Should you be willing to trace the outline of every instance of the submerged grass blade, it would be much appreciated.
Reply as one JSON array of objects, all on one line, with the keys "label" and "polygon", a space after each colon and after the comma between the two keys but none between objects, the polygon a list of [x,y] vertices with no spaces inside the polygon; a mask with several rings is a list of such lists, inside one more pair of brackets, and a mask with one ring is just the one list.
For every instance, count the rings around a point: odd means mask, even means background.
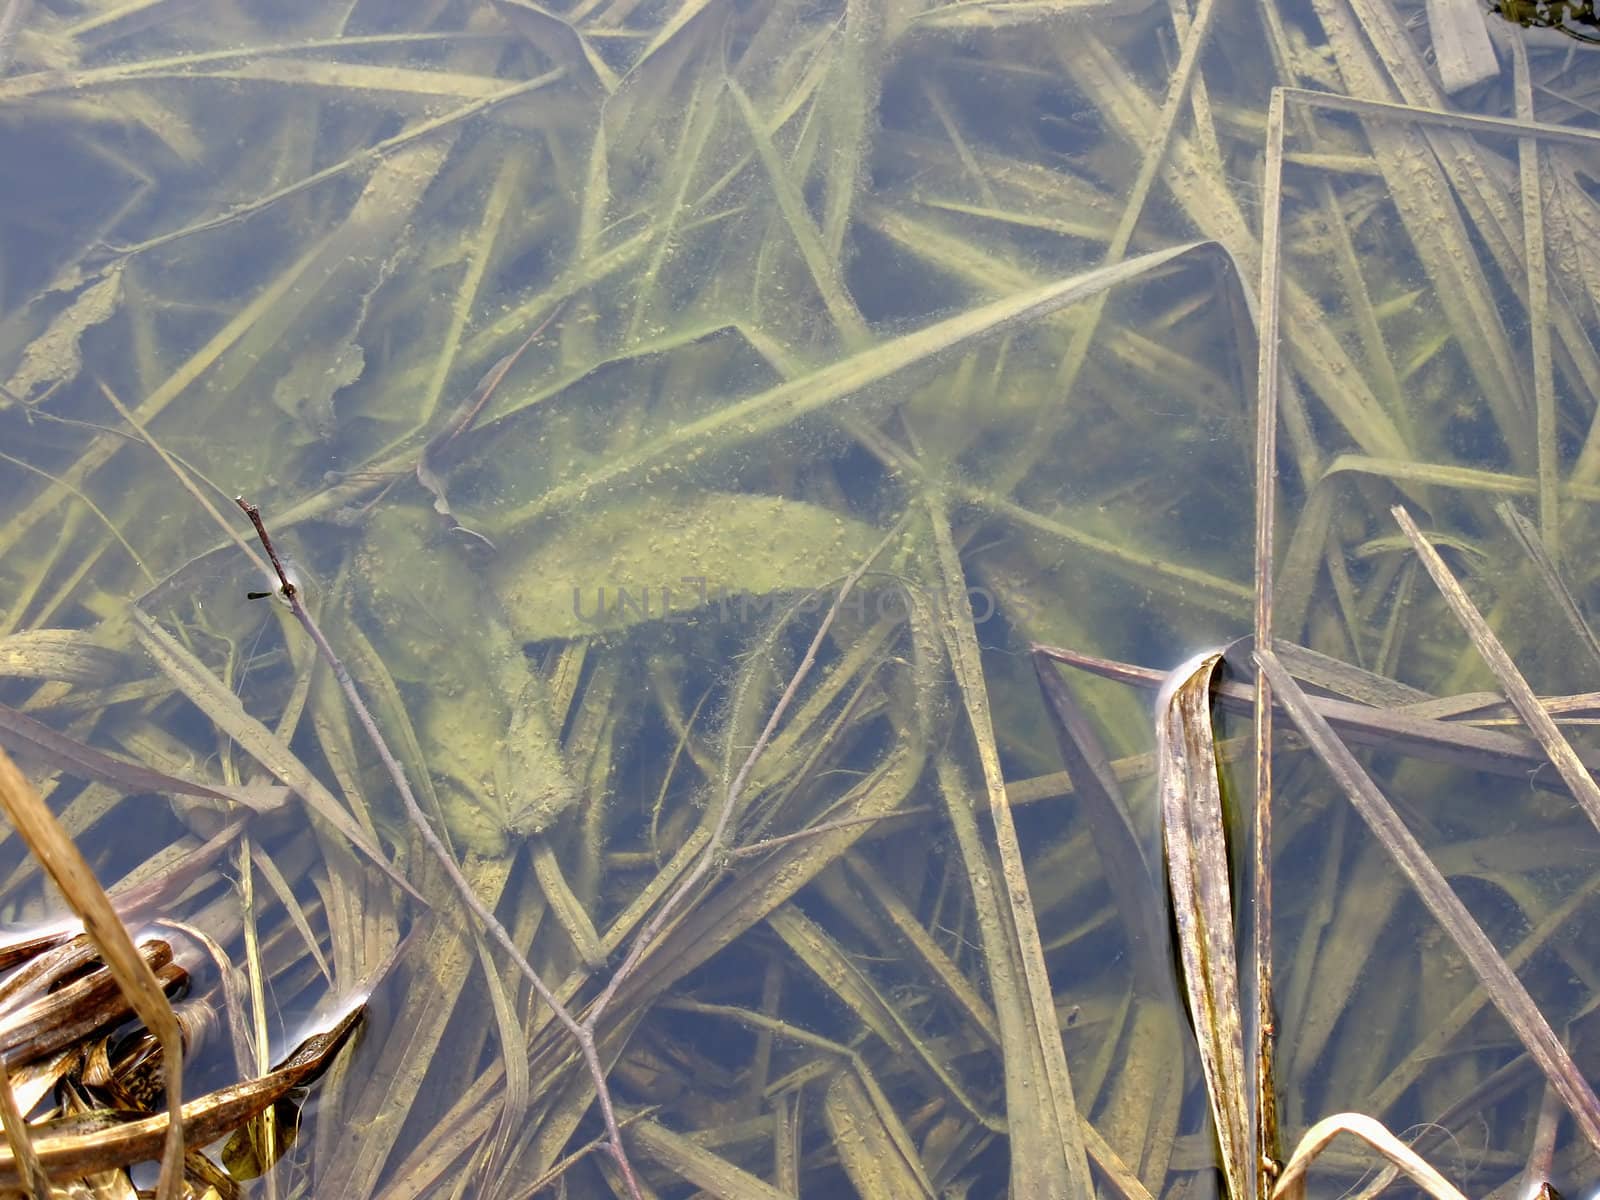
[{"label": "submerged grass blade", "polygon": [[[970,827],[963,848],[977,901],[991,895],[1005,898],[994,909],[985,938],[1002,1030],[1012,1144],[1012,1184],[1015,1194],[1073,1198],[1093,1195],[1076,1102],[1066,1060],[1020,842],[1007,800],[968,587],[948,517],[938,501],[930,498],[929,509],[938,575],[944,596],[958,598],[939,613],[940,630],[977,751],[999,854],[998,878]],[[953,765],[940,772],[948,806],[968,804]],[[1002,1006],[998,974],[1016,969],[1021,992]]]},{"label": "submerged grass blade", "polygon": [[151,792],[198,796],[225,801],[259,813],[279,808],[286,797],[285,790],[273,785],[254,785],[235,787],[187,779],[104,753],[0,703],[0,742],[22,747],[51,763],[54,768],[82,778],[97,780],[133,794]]},{"label": "submerged grass blade", "polygon": [[182,694],[259,762],[304,799],[311,810],[335,828],[403,889],[411,892],[410,885],[321,782],[271,730],[244,710],[241,700],[197,660],[192,654],[139,608],[129,608],[140,641]]},{"label": "submerged grass blade", "polygon": [[644,1120],[632,1125],[630,1141],[638,1147],[641,1156],[651,1159],[696,1186],[702,1194],[717,1200],[790,1200],[784,1194],[755,1176],[701,1146],[694,1140],[651,1120]]},{"label": "submerged grass blade", "polygon": [[838,943],[792,904],[787,904],[767,917],[767,924],[817,980],[860,1019],[864,1026],[894,1051],[896,1059],[920,1062],[948,1093],[951,1099],[981,1124],[998,1128],[1003,1123],[983,1111],[941,1056],[936,1044],[922,1037],[901,1012],[850,959]]},{"label": "submerged grass blade", "polygon": [[1171,554],[1140,548],[1131,538],[1117,541],[1087,533],[1062,520],[1044,516],[987,491],[966,488],[966,498],[1025,530],[1041,533],[1104,559],[1108,570],[1145,585],[1157,587],[1197,605],[1237,617],[1247,611],[1253,595],[1250,587],[1172,559]]},{"label": "submerged grass blade", "polygon": [[1437,587],[1500,684],[1505,695],[1540,744],[1590,821],[1600,830],[1600,787],[1558,728],[1550,713],[1542,706],[1500,642],[1432,545],[1425,539],[1405,509],[1397,505],[1391,510]]},{"label": "submerged grass blade", "polygon": [[1531,561],[1552,597],[1558,604],[1572,629],[1589,655],[1593,667],[1600,670],[1600,641],[1584,616],[1573,593],[1562,578],[1554,561],[1535,528],[1507,500],[1496,505],[1496,511]]},{"label": "submerged grass blade", "polygon": [[[1554,554],[1559,537],[1559,483],[1558,418],[1555,394],[1549,285],[1546,263],[1546,226],[1541,175],[1541,152],[1537,139],[1531,136],[1518,139],[1522,218],[1527,275],[1526,284],[1528,330],[1533,362],[1536,469],[1539,488],[1540,528],[1547,546]],[[1514,90],[1518,118],[1531,122],[1534,115],[1528,59],[1522,38],[1511,38]]]},{"label": "submerged grass blade", "polygon": [[[1405,1060],[1393,1068],[1382,1082],[1372,1089],[1363,1104],[1370,1112],[1381,1116],[1411,1088],[1429,1065],[1447,1053],[1450,1045],[1479,1014],[1489,998],[1481,984],[1458,1002],[1448,1015],[1435,1021],[1426,1036],[1419,1039]],[[1561,902],[1535,924],[1505,958],[1512,971],[1519,971],[1535,954],[1548,947],[1600,893],[1600,875],[1590,875]]]},{"label": "submerged grass blade", "polygon": [[1223,657],[1215,651],[1175,671],[1157,704],[1158,783],[1170,898],[1173,906],[1184,989],[1196,1035],[1212,1115],[1216,1125],[1228,1200],[1251,1200],[1256,1195],[1255,1140],[1250,1108],[1238,980],[1238,960],[1233,933],[1233,907],[1223,808],[1211,720],[1211,685]]},{"label": "submerged grass blade", "polygon": [[521,523],[567,506],[592,493],[641,474],[665,462],[691,462],[709,452],[726,449],[781,430],[801,418],[846,399],[912,365],[1043,317],[1114,287],[1154,272],[1199,251],[1216,249],[1208,243],[1196,242],[1169,248],[1021,292],[850,355],[816,371],[688,422],[615,458],[580,479],[558,485],[518,511],[498,516],[499,524]]},{"label": "submerged grass blade", "polygon": [[[1267,112],[1266,188],[1257,341],[1256,383],[1257,405],[1254,445],[1254,605],[1252,635],[1256,645],[1271,645],[1274,631],[1278,494],[1278,441],[1280,376],[1282,179],[1286,113],[1281,93],[1274,91]],[[1274,713],[1269,685],[1258,672],[1252,714],[1254,741],[1254,786],[1249,883],[1254,935],[1252,946],[1255,1040],[1248,1053],[1253,1069],[1251,1101],[1256,1116],[1249,1126],[1253,1143],[1253,1182],[1256,1196],[1270,1190],[1269,1165],[1277,1162],[1280,1151],[1274,1066],[1273,921],[1273,776],[1271,751]],[[1355,306],[1358,313],[1369,313],[1364,291]],[[1349,233],[1335,211],[1336,225],[1347,242]],[[1327,208],[1336,209],[1325,186]]]},{"label": "submerged grass blade", "polygon": [[935,939],[915,916],[901,896],[869,861],[852,850],[845,857],[844,862],[852,878],[858,882],[900,936],[923,963],[928,973],[944,986],[948,1000],[985,1041],[997,1046],[999,1042],[998,1026],[992,1008],[956,964],[948,957]]},{"label": "submerged grass blade", "polygon": [[[1124,201],[1123,209],[1103,256],[1107,265],[1122,260],[1139,223],[1158,172],[1167,158],[1172,135],[1186,102],[1218,6],[1214,0],[1199,0],[1192,25],[1184,38],[1179,60],[1173,71],[1158,115],[1141,148],[1140,167]],[[1074,328],[1069,345],[1058,369],[1053,389],[1055,404],[1041,407],[1041,433],[1047,421],[1059,417],[1060,407],[1076,396],[1077,382],[1095,339],[1108,297],[1103,292],[1089,303],[1085,317]],[[1034,451],[1022,456],[1023,461],[1010,469],[1010,478],[1019,479],[1026,472]],[[1042,436],[1033,445],[1042,450],[1050,441]]]},{"label": "submerged grass blade", "polygon": [[[406,1110],[394,1103],[394,1096],[415,1095],[423,1086],[429,1067],[437,1055],[449,1021],[474,970],[474,947],[451,917],[448,899],[434,900],[440,911],[425,927],[415,954],[414,984],[407,989],[387,1039],[374,1048],[367,1087],[353,1089],[339,1118],[362,1131],[363,1137],[340,1141],[337,1154],[319,1170],[319,1188],[333,1195],[374,1195],[386,1162],[403,1132]],[[498,905],[512,864],[509,859],[472,859],[465,868],[470,883],[489,905]],[[444,885],[436,883],[429,893],[437,895]]]},{"label": "submerged grass blade", "polygon": [[1162,915],[1157,906],[1155,877],[1143,853],[1129,819],[1126,802],[1104,748],[1084,712],[1072,696],[1047,658],[1035,650],[1033,656],[1035,670],[1067,772],[1085,809],[1091,832],[1131,946],[1137,985],[1151,997],[1170,994],[1169,948]]},{"label": "submerged grass blade", "polygon": [[875,1105],[853,1073],[842,1071],[836,1074],[823,1095],[823,1116],[835,1150],[858,1195],[862,1197],[907,1200],[916,1197],[935,1200],[938,1194],[914,1151],[911,1137],[892,1115]]},{"label": "submerged grass blade", "polygon": [[[332,244],[332,238],[321,239],[279,273],[219,331],[183,361],[160,385],[154,388],[132,414],[139,423],[148,424],[199,379],[287,297],[304,275]],[[57,512],[64,499],[129,443],[121,436],[108,432],[97,435],[72,466],[59,473],[59,479],[18,510],[0,530],[0,556],[8,554],[39,521]]]},{"label": "submerged grass blade", "polygon": [[1575,1065],[1534,1001],[1389,802],[1271,651],[1256,649],[1254,657],[1284,709],[1418,893],[1424,904],[1451,936],[1494,1003],[1560,1095],[1589,1145],[1600,1150],[1600,1100]]},{"label": "submerged grass blade", "polygon": [[531,853],[534,872],[552,913],[566,932],[579,956],[593,970],[605,966],[606,954],[599,935],[587,911],[568,883],[558,856],[546,838],[538,837],[534,842]]},{"label": "submerged grass blade", "polygon": [[730,80],[727,86],[767,173],[780,211],[794,238],[821,297],[846,346],[860,347],[870,342],[870,332],[842,278],[837,257],[830,253],[809,213],[800,187],[781,158],[753,104],[738,84]]}]

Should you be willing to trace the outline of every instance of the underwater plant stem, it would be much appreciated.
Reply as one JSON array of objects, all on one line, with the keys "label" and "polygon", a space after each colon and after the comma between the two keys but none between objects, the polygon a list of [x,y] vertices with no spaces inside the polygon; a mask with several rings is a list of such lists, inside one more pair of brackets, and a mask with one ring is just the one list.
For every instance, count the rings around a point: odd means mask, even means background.
[{"label": "underwater plant stem", "polygon": [[447,876],[462,902],[511,959],[563,1027],[575,1038],[593,1081],[607,1133],[607,1148],[626,1184],[631,1200],[644,1200],[626,1154],[591,1024],[578,1022],[524,956],[501,923],[470,886],[453,855],[426,818],[406,778],[403,767],[394,756],[345,666],[301,601],[299,591],[287,575],[256,506],[237,496],[235,501],[251,521],[280,581],[280,593],[330,669],[401,797],[409,819]]}]

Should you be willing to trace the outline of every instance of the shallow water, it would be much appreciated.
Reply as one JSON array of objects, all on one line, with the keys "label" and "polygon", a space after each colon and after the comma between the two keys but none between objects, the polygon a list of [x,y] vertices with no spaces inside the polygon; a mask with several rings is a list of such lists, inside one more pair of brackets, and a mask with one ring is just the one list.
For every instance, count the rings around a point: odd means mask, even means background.
[{"label": "shallow water", "polygon": [[[1508,498],[1532,521],[1584,613],[1593,595],[1596,339],[1594,54],[1573,44],[1530,38],[1525,61],[1493,20],[1494,75],[1445,97],[1422,4],[1096,7],[973,3],[500,6],[479,11],[165,6],[24,13],[0,96],[0,700],[109,753],[225,784],[289,775],[300,796],[250,826],[248,847],[171,904],[242,963],[253,925],[268,982],[247,1021],[281,1045],[309,1012],[377,981],[363,1037],[321,1083],[271,1185],[282,1195],[518,1195],[602,1129],[564,1037],[504,955],[479,939],[301,628],[258,588],[233,495],[248,496],[304,573],[306,598],[471,882],[542,975],[580,1005],[594,998],[705,836],[842,585],[865,562],[736,798],[729,856],[653,946],[601,1025],[632,1162],[659,1195],[937,1195],[1071,1194],[1084,1167],[1161,1195],[1215,1188],[1214,1148],[1182,1003],[1140,973],[1136,928],[1164,913],[1149,691],[1066,671],[1105,748],[1149,883],[1147,909],[1123,912],[1077,780],[1067,781],[1026,649],[1035,641],[1160,669],[1253,631],[1257,588],[1272,583],[1274,635],[1371,674],[1295,664],[1316,688],[1386,706],[1494,687],[1388,513],[1399,502],[1416,514],[1540,694],[1586,693],[1600,664],[1493,508]],[[1441,1135],[1418,1146],[1469,1195],[1512,1186],[1536,1142],[1542,1086],[1458,956],[1313,757],[1284,737],[1275,764],[1278,1084],[1286,1138],[1345,1108]],[[1509,778],[1378,746],[1363,759],[1560,1032],[1600,979],[1582,935],[1599,836],[1546,765]],[[22,760],[108,883],[216,831],[223,806],[86,786],[34,752]],[[152,659],[128,615],[137,604],[282,748],[253,749]],[[1273,571],[1255,576],[1257,411],[1276,405]],[[24,926],[56,908],[11,837],[0,916]],[[1563,1125],[1549,1176],[1568,1189],[1593,1175],[1593,1154]],[[312,803],[333,804],[425,899],[402,893]],[[627,1194],[595,1153],[566,1176],[571,1196]],[[1227,789],[1244,812],[1254,787],[1248,743],[1224,753]],[[1338,1195],[1370,1165],[1352,1153],[1327,1159],[1312,1185]],[[35,629],[93,632],[43,665],[26,647]],[[1260,387],[1258,329],[1278,330],[1278,386]],[[221,1042],[198,1052],[197,1080],[228,1074]],[[196,960],[196,994],[216,1005],[215,968]],[[1219,738],[1249,738],[1247,718],[1218,717]]]}]

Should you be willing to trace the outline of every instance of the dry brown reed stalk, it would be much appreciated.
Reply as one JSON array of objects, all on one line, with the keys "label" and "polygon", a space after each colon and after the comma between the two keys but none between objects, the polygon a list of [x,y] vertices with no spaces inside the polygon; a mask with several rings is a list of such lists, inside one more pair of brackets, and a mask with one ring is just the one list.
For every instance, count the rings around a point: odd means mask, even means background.
[{"label": "dry brown reed stalk", "polygon": [[1211,651],[1174,670],[1158,701],[1157,756],[1168,891],[1176,930],[1181,969],[1217,1136],[1227,1195],[1233,1200],[1256,1200],[1258,1179],[1255,1161],[1256,1130],[1252,1120],[1239,975],[1222,797],[1210,715],[1212,680],[1224,661],[1222,651]]},{"label": "dry brown reed stalk", "polygon": [[473,890],[447,846],[430,824],[395,757],[347,669],[305,606],[274,548],[258,507],[239,496],[235,501],[250,520],[278,578],[280,594],[330,669],[401,797],[408,818],[446,874],[461,901],[510,958],[557,1020],[576,1041],[592,1081],[607,1133],[605,1148],[616,1166],[632,1200],[645,1200],[624,1146],[595,1032],[611,1001],[673,917],[726,856],[728,836],[739,801],[755,767],[810,672],[845,600],[876,558],[901,531],[898,524],[843,582],[793,675],[775,705],[761,733],[727,789],[715,828],[693,867],[635,938],[628,954],[582,1020],[577,1019],[523,955],[504,926]]},{"label": "dry brown reed stalk", "polygon": [[137,948],[87,862],[36,791],[5,752],[0,749],[0,806],[77,915],[138,1016],[157,1038],[162,1048],[166,1098],[169,1110],[157,1194],[159,1200],[177,1200],[183,1185],[184,1133],[182,1123],[182,1039],[179,1025],[159,981]]},{"label": "dry brown reed stalk", "polygon": [[1305,1200],[1305,1175],[1312,1163],[1335,1137],[1342,1133],[1348,1133],[1364,1141],[1412,1179],[1434,1200],[1465,1200],[1464,1196],[1425,1161],[1373,1118],[1357,1113],[1341,1113],[1323,1119],[1308,1128],[1280,1176],[1272,1200]]},{"label": "dry brown reed stalk", "polygon": [[0,1119],[3,1123],[6,1139],[33,1200],[50,1200],[52,1191],[48,1175],[44,1172],[23,1115],[19,1110],[4,1057],[0,1054]]},{"label": "dry brown reed stalk", "polygon": [[[187,1145],[207,1145],[234,1134],[320,1075],[356,1029],[366,1010],[360,1002],[332,1016],[268,1073],[209,1093],[184,1104],[180,1129]],[[44,1171],[60,1180],[76,1180],[153,1158],[171,1131],[171,1113],[159,1113],[92,1128],[86,1132],[78,1125],[42,1132],[33,1144]],[[0,1186],[13,1187],[22,1177],[15,1161],[0,1154]]]}]

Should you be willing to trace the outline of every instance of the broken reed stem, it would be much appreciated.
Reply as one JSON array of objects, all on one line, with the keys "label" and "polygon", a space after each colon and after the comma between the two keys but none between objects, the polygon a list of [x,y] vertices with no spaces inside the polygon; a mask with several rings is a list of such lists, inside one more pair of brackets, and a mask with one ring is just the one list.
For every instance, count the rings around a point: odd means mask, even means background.
[{"label": "broken reed stem", "polygon": [[558,1021],[577,1042],[592,1079],[607,1132],[607,1147],[628,1189],[631,1200],[644,1200],[624,1147],[592,1027],[579,1023],[520,951],[504,927],[472,889],[450,851],[428,821],[398,763],[344,665],[300,599],[299,592],[286,573],[256,506],[237,496],[236,502],[250,519],[279,579],[281,594],[335,676],[337,682],[401,796],[408,818],[446,874],[462,902],[511,959]]},{"label": "broken reed stem", "polygon": [[773,709],[763,729],[728,788],[713,833],[695,865],[636,937],[627,955],[580,1023],[552,991],[515,945],[508,932],[468,884],[453,855],[426,818],[399,764],[340,658],[304,606],[275,549],[257,506],[238,496],[235,501],[251,521],[280,583],[278,590],[332,672],[401,797],[409,819],[444,870],[461,900],[522,972],[558,1021],[577,1042],[595,1087],[607,1133],[607,1149],[621,1173],[632,1200],[643,1200],[624,1147],[595,1033],[604,1011],[679,909],[723,857],[734,812],[756,764],[797,695],[846,599],[880,554],[900,532],[902,522],[894,528],[843,582],[804,656]]},{"label": "broken reed stem", "polygon": [[81,852],[39,794],[4,751],[0,749],[0,808],[79,918],[86,932],[136,1015],[156,1038],[162,1051],[163,1079],[170,1119],[164,1132],[157,1200],[178,1200],[184,1186],[184,1142],[182,1088],[183,1045],[181,1031],[161,983],[138,948]]},{"label": "broken reed stem", "polygon": [[1362,1140],[1402,1171],[1434,1200],[1465,1200],[1467,1199],[1424,1160],[1373,1118],[1359,1113],[1340,1113],[1321,1120],[1307,1130],[1283,1171],[1273,1195],[1273,1200],[1303,1200],[1306,1190],[1305,1175],[1311,1165],[1333,1139],[1341,1134],[1349,1134]]},{"label": "broken reed stem", "polygon": [[18,1108],[4,1057],[0,1054],[0,1120],[20,1176],[33,1200],[51,1200],[53,1192],[49,1179],[43,1169],[23,1115]]}]

